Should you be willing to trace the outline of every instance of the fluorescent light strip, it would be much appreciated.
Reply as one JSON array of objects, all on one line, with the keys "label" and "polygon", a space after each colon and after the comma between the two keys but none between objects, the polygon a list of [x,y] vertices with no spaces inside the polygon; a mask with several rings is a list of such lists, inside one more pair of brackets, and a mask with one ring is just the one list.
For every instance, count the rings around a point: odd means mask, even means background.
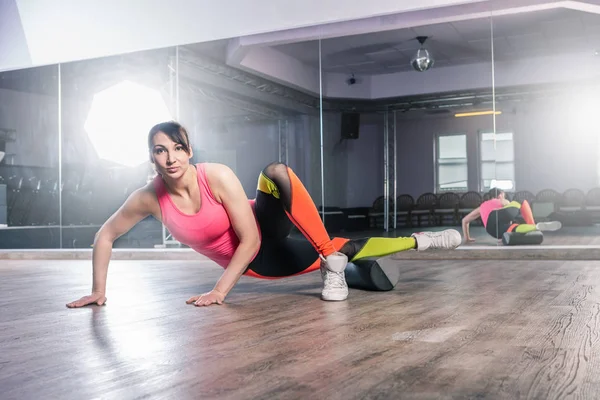
[{"label": "fluorescent light strip", "polygon": [[496,112],[489,110],[491,111],[479,111],[473,112],[459,113],[455,114],[455,117],[469,117],[473,116],[492,115],[499,115],[503,112],[499,111],[494,111]]}]

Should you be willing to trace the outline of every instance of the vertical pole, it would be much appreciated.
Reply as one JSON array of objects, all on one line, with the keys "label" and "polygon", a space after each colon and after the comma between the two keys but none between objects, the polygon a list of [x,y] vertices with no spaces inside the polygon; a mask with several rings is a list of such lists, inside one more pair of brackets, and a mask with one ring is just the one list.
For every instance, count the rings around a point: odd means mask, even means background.
[{"label": "vertical pole", "polygon": [[288,157],[288,150],[289,132],[289,128],[288,119],[286,118],[284,122],[284,157],[283,159],[285,164],[288,165],[289,162]]},{"label": "vertical pole", "polygon": [[279,162],[288,165],[288,123],[287,119],[283,121],[278,119],[278,133],[279,141],[278,158]]},{"label": "vertical pole", "polygon": [[[174,63],[172,57],[169,63],[169,88],[171,103],[171,110],[174,111],[174,118],[180,123],[180,112],[179,89],[179,46],[175,46],[175,56]],[[171,234],[167,232],[167,231],[163,223],[162,226],[162,247],[166,247],[168,243],[180,245],[178,241],[169,239],[171,238]]]},{"label": "vertical pole", "polygon": [[394,188],[393,193],[394,193],[393,197],[394,211],[394,221],[393,225],[395,231],[397,228],[397,195],[398,197],[397,188],[397,128],[396,109],[393,112],[393,169],[394,183],[393,181]]},{"label": "vertical pole", "polygon": [[176,46],[175,51],[176,49],[175,64],[175,117],[178,122],[180,122],[180,101],[179,97],[180,93],[179,92],[179,46]]},{"label": "vertical pole", "polygon": [[58,160],[59,166],[58,171],[59,175],[58,182],[59,216],[59,248],[63,249],[63,229],[62,206],[62,169],[63,165],[62,158],[62,74],[61,65],[59,62],[57,71],[58,75],[57,79],[58,85],[58,139],[59,143],[58,154]]},{"label": "vertical pole", "polygon": [[320,152],[321,174],[321,203],[322,211],[321,209],[323,223],[325,223],[325,210],[324,173],[324,148],[323,125],[323,114],[322,77],[322,66],[321,41],[319,38],[319,100],[320,122]]},{"label": "vertical pole", "polygon": [[384,229],[387,233],[389,230],[389,114],[387,109],[384,114]]},{"label": "vertical pole", "polygon": [[278,151],[278,160],[281,164],[282,160],[282,129],[281,124],[282,126],[281,120],[278,120],[278,138],[279,142]]}]

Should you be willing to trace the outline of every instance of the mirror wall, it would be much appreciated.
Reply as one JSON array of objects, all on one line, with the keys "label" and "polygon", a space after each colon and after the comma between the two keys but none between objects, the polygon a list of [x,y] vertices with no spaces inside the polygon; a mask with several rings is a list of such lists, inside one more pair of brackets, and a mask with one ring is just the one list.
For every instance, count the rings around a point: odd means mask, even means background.
[{"label": "mirror wall", "polygon": [[[545,235],[544,244],[594,244],[600,211],[599,150],[596,115],[599,55],[595,44],[600,31],[600,15],[566,8],[549,9],[457,15],[443,23],[418,20],[412,25],[349,29],[280,41],[261,37],[245,47],[241,41],[224,40],[0,73],[0,246],[4,248],[90,248],[95,232],[134,190],[148,183],[155,174],[148,160],[146,134],[155,122],[175,118],[189,130],[195,162],[221,162],[234,169],[249,198],[254,197],[259,171],[272,161],[288,163],[305,184],[332,235],[407,235],[414,231],[452,227],[461,230],[461,220],[488,198],[491,187],[503,188],[508,199],[530,204],[536,222],[561,220],[562,230]],[[155,219],[149,218],[118,240],[116,247],[146,248],[178,245]],[[480,217],[469,224],[473,245],[501,245],[499,241],[487,232]]]},{"label": "mirror wall", "polygon": [[[425,23],[408,27],[323,39],[322,44],[323,73],[326,81],[323,91],[330,117],[359,114],[360,120],[356,138],[340,138],[336,129],[325,129],[323,134],[336,144],[324,152],[340,170],[326,169],[328,179],[346,182],[340,189],[341,196],[327,205],[349,208],[359,222],[361,212],[368,217],[362,228],[377,234],[401,236],[426,229],[460,228],[461,219],[480,205],[488,188],[480,183],[483,162],[487,181],[495,179],[496,167],[495,148],[485,161],[480,156],[480,132],[494,132],[493,114],[484,111],[493,109],[492,17],[431,24]],[[479,218],[471,224],[472,234],[483,242],[490,243]]]},{"label": "mirror wall", "polygon": [[[231,67],[226,60],[228,40],[224,40],[29,69],[0,73],[0,248],[90,248],[97,230],[123,203],[133,191],[149,183],[156,174],[148,157],[147,132],[156,123],[173,119],[181,122],[188,130],[193,152],[192,163],[215,162],[226,164],[237,174],[248,197],[254,199],[259,173],[271,162],[284,162],[294,170],[320,206],[322,191],[320,97],[318,91],[306,92],[253,72],[253,68]],[[181,245],[152,217],[148,217],[116,242],[115,248],[148,248]],[[312,45],[310,58],[319,61],[318,46]],[[307,79],[313,84],[319,81],[318,68]]]},{"label": "mirror wall", "polygon": [[598,40],[600,33],[600,14],[561,7],[525,13],[493,17],[493,44],[496,122],[495,136],[482,132],[482,144],[487,136],[489,144],[482,152],[495,146],[496,162],[494,175],[498,186],[505,187],[512,199],[530,204],[535,222],[561,221],[560,231],[544,233],[544,244],[596,244],[600,219],[599,142],[598,108],[600,97],[598,89],[600,60],[598,56]]},{"label": "mirror wall", "polygon": [[0,241],[2,248],[19,248],[60,247],[60,156],[59,101],[59,67],[55,65],[7,72],[0,74]]}]

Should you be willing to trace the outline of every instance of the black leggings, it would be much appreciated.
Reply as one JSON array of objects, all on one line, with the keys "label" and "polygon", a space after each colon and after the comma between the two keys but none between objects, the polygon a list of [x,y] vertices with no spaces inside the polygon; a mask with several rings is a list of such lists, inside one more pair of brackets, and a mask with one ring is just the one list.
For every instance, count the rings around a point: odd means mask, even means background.
[{"label": "black leggings", "polygon": [[490,235],[498,239],[502,238],[503,234],[509,230],[510,226],[518,220],[522,220],[519,208],[515,207],[505,207],[505,208],[494,210],[490,213],[487,221],[486,230]]},{"label": "black leggings", "polygon": [[[346,255],[350,261],[371,257],[379,257],[414,248],[415,244],[414,238],[368,238],[351,240],[344,238],[329,238],[316,207],[302,183],[290,168],[280,163],[274,163],[267,166],[260,174],[254,207],[262,238],[260,249],[254,259],[249,265],[245,273],[259,278],[278,278],[310,272],[320,268],[320,254],[327,255],[337,251]],[[294,225],[300,230],[303,236],[294,239],[289,236]]]},{"label": "black leggings", "polygon": [[[292,172],[286,165],[279,163],[272,163],[265,168],[259,176],[255,202],[255,211],[262,238],[260,250],[247,269],[262,277],[276,278],[290,276],[317,269],[319,259],[319,255],[312,241],[305,236],[297,238],[289,237],[294,224],[290,218],[292,210],[292,202],[308,201],[307,192],[304,198],[297,196],[292,200],[294,194],[300,195],[300,193],[293,193],[294,189],[299,192],[305,189],[295,176],[290,176]],[[310,199],[311,204],[302,205],[307,208],[314,207],[314,214],[319,218],[318,211]],[[336,240],[338,245],[334,250],[340,250],[340,240]],[[318,218],[318,222],[311,221],[314,225],[322,222]],[[308,221],[302,221],[305,225]],[[347,242],[343,238],[341,242]],[[327,236],[327,240],[331,239]]]}]

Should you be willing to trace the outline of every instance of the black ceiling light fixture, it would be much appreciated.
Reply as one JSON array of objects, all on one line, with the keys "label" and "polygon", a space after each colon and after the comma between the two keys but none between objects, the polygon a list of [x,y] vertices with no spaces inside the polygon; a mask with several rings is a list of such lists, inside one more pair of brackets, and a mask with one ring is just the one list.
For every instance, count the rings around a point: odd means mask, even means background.
[{"label": "black ceiling light fixture", "polygon": [[424,48],[424,44],[428,37],[426,36],[419,36],[415,39],[418,40],[421,46],[411,61],[411,65],[413,69],[419,72],[423,72],[429,70],[434,64],[434,60],[427,49]]}]

